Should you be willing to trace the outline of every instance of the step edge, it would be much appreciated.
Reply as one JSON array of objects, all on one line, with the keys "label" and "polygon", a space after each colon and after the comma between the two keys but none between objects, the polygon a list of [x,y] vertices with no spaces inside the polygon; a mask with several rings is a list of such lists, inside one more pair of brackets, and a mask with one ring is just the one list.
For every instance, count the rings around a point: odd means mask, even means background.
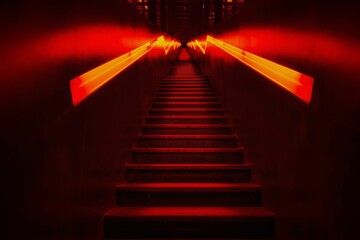
[{"label": "step edge", "polygon": [[117,190],[126,191],[169,191],[167,190],[173,191],[177,190],[182,191],[198,190],[211,191],[261,191],[263,185],[252,183],[223,183],[219,184],[209,183],[123,183],[115,185]]},{"label": "step edge", "polygon": [[140,134],[138,135],[137,136],[138,140],[145,139],[169,139],[176,140],[174,139],[185,140],[183,139],[189,140],[193,140],[204,139],[215,140],[219,139],[220,140],[237,140],[238,136],[234,134],[228,135],[177,135],[173,134],[169,135],[148,135]]},{"label": "step edge", "polygon": [[[184,218],[188,219],[190,217],[206,217],[205,219],[209,221],[214,217],[235,218],[233,217],[239,218],[250,219],[275,218],[275,214],[263,207],[114,207],[105,213],[105,218],[131,218],[135,217],[138,218],[167,217]],[[219,210],[226,211],[219,215]],[[190,212],[192,214],[189,216]]]},{"label": "step edge", "polygon": [[179,152],[184,153],[233,153],[244,153],[244,149],[243,147],[225,148],[179,148],[150,148],[134,147],[133,146],[132,151],[136,153],[147,152],[153,152],[157,153],[158,152],[177,153]]}]

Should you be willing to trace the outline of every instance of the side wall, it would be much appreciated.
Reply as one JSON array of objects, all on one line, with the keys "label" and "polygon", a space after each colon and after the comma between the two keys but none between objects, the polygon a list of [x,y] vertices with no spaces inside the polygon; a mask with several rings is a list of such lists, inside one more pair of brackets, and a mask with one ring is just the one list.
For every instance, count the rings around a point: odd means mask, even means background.
[{"label": "side wall", "polygon": [[356,228],[355,224],[359,210],[359,198],[354,190],[360,188],[357,179],[360,155],[360,115],[359,46],[359,17],[356,11],[360,5],[354,1],[344,1],[333,3],[326,1],[301,1],[297,2],[278,0],[253,0],[244,6],[240,13],[218,24],[210,35],[245,50],[299,71],[315,78],[313,94],[311,103],[307,105],[273,83],[213,46],[209,45],[205,56],[199,51],[194,54],[202,67],[203,71],[209,75],[221,97],[229,114],[233,116],[233,120],[241,142],[245,147],[246,157],[254,165],[255,179],[264,185],[264,206],[276,213],[278,220],[278,239],[354,239]]},{"label": "side wall", "polygon": [[87,239],[102,239],[102,215],[115,204],[115,185],[122,181],[123,175],[122,169],[125,161],[129,159],[136,135],[141,126],[150,99],[162,75],[166,74],[168,64],[176,52],[165,56],[162,50],[154,50],[130,67],[77,107],[72,108],[69,84],[69,80],[103,63],[135,48],[163,34],[157,27],[144,20],[124,1],[110,1],[94,3],[87,1],[63,1],[58,4],[41,1],[30,2],[22,1],[13,1],[2,9],[3,29],[9,30],[2,40],[0,104],[1,181],[4,187],[2,191],[2,239]]}]

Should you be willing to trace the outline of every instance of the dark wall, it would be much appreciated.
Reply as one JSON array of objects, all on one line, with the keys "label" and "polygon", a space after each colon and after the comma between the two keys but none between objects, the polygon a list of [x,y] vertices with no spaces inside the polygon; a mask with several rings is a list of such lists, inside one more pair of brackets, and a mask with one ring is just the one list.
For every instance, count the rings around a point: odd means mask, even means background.
[{"label": "dark wall", "polygon": [[209,74],[223,100],[227,110],[232,116],[241,142],[245,147],[246,158],[254,165],[255,179],[264,185],[264,205],[277,215],[278,239],[356,239],[356,224],[359,211],[359,198],[355,189],[359,189],[358,175],[360,154],[360,83],[359,79],[360,51],[357,43],[360,39],[358,10],[360,5],[354,1],[337,1],[333,3],[326,1],[311,1],[253,0],[244,6],[238,15],[219,23],[210,34],[215,37],[238,47],[294,69],[311,76],[315,78],[312,100],[308,105],[220,50],[210,44],[204,57],[198,50],[196,55],[204,71]]},{"label": "dark wall", "polygon": [[162,49],[155,49],[75,108],[71,104],[69,80],[109,60],[158,37],[163,34],[159,29],[136,14],[135,10],[129,7],[126,1],[102,1],[63,1],[59,2],[37,1],[12,1],[1,7],[1,22],[4,35],[1,40],[0,123],[1,164],[0,169],[3,186],[1,195],[2,219],[1,233],[3,239],[102,239],[102,215],[115,204],[115,185],[121,181],[123,176],[122,169],[125,161],[129,159],[136,134],[141,125],[146,109],[160,77],[166,73],[168,64],[176,52],[165,56]]}]

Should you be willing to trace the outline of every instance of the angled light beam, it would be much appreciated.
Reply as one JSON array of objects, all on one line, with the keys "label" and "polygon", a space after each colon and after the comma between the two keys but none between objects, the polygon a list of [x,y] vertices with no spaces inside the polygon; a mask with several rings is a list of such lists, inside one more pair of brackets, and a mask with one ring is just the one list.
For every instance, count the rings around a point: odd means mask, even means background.
[{"label": "angled light beam", "polygon": [[148,42],[141,46],[112,60],[81,75],[75,78],[70,81],[70,85],[73,105],[76,106],[101,87],[120,73],[150,51],[156,46],[164,48],[165,55],[169,52],[171,46],[179,46],[177,42],[172,41],[168,47],[165,46],[165,41],[163,36],[162,36],[151,42]]},{"label": "angled light beam", "polygon": [[243,50],[232,45],[214,38],[210,36],[207,36],[205,44],[205,48],[196,40],[188,44],[195,49],[195,43],[199,48],[203,54],[206,54],[206,47],[208,43],[210,43],[221,49],[238,60],[244,64],[267,78],[276,84],[280,86],[288,91],[303,101],[308,104],[311,100],[314,78],[266,59],[251,53]]},{"label": "angled light beam", "polygon": [[204,55],[206,52],[206,48],[202,47],[202,46],[199,42],[198,40],[195,40],[195,41],[196,44]]}]

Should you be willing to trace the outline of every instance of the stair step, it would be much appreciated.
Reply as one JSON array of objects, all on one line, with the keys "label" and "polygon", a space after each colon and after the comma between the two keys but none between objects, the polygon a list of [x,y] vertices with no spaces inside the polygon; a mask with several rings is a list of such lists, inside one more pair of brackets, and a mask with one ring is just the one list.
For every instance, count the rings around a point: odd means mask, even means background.
[{"label": "stair step", "polygon": [[169,96],[171,97],[157,97],[153,99],[153,102],[219,102],[219,99],[216,97],[205,97],[197,96],[189,97],[187,96],[173,97]]},{"label": "stair step", "polygon": [[139,135],[138,138],[138,147],[165,148],[233,148],[237,147],[237,139],[236,135]]},{"label": "stair step", "polygon": [[161,97],[166,97],[171,96],[169,97],[174,97],[178,96],[178,97],[182,96],[186,96],[190,97],[195,96],[212,96],[212,97],[216,96],[215,92],[160,92],[156,93],[156,96]]},{"label": "stair step", "polygon": [[169,76],[165,76],[161,79],[166,80],[200,80],[207,79],[209,78],[205,75],[167,75]]},{"label": "stair step", "polygon": [[196,238],[209,239],[220,238],[224,239],[233,238],[237,239],[250,238],[275,238],[275,218],[273,214],[267,210],[261,207],[116,207],[106,213],[104,221],[105,222],[104,229],[105,238],[111,239],[118,238],[148,238]]},{"label": "stair step", "polygon": [[196,134],[209,135],[221,135],[232,134],[232,126],[229,124],[190,124],[192,125],[186,124],[143,124],[142,132],[143,134],[160,135],[158,134],[165,135],[181,134],[192,135]]},{"label": "stair step", "polygon": [[250,163],[244,163],[243,150],[237,146],[237,137],[232,134],[232,128],[208,77],[201,74],[198,67],[187,49],[180,49],[179,54],[169,74],[160,80],[159,89],[152,100],[150,109],[138,138],[137,147],[132,148],[132,159],[124,163],[125,182],[116,187],[116,207],[106,213],[104,220],[104,238],[110,240],[122,239],[135,240],[181,240],[202,239],[215,240],[276,239],[275,216],[269,211],[261,207],[261,186],[251,182],[252,169]]},{"label": "stair step", "polygon": [[161,80],[160,84],[210,84],[212,83],[208,80]]},{"label": "stair step", "polygon": [[167,164],[174,163],[191,163],[206,164],[213,163],[230,164],[243,163],[243,149],[241,148],[178,148],[137,148],[133,148],[133,163],[152,163],[156,164],[167,163]]},{"label": "stair step", "polygon": [[149,110],[149,115],[224,115],[225,113],[223,109],[219,108],[208,108],[202,107],[182,108],[178,108],[173,107],[173,108],[152,109]]},{"label": "stair step", "polygon": [[167,88],[159,88],[158,91],[159,93],[164,92],[184,92],[188,93],[193,92],[210,92],[210,93],[215,91],[211,88],[200,87],[194,88],[181,88],[169,87]]},{"label": "stair step", "polygon": [[152,108],[220,108],[221,106],[222,105],[218,102],[194,102],[196,101],[190,102],[172,102],[168,101],[170,102],[155,102],[152,104]]},{"label": "stair step", "polygon": [[173,116],[169,115],[166,115],[162,116],[148,116],[145,121],[146,123],[151,124],[223,124],[228,123],[228,118],[225,116],[215,116],[217,115],[210,116],[197,116],[179,115]]},{"label": "stair step", "polygon": [[117,205],[120,206],[259,206],[261,203],[261,185],[250,183],[126,183],[117,185]]},{"label": "stair step", "polygon": [[209,84],[162,84],[164,83],[160,84],[160,88],[211,88],[213,87]]},{"label": "stair step", "polygon": [[125,169],[126,181],[130,183],[141,182],[213,182],[217,182],[222,183],[226,182],[230,183],[249,182],[251,177],[251,168],[250,164],[183,164],[126,164]]}]

